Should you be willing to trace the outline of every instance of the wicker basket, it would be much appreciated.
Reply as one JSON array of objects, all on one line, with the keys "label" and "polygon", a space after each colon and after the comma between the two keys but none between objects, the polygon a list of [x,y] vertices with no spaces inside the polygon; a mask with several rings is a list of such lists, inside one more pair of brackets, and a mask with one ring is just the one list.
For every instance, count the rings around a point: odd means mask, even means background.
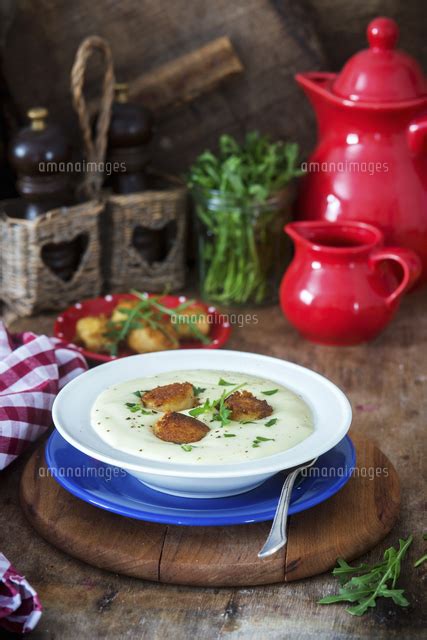
[{"label": "wicker basket", "polygon": [[[101,227],[102,262],[104,278],[104,291],[122,292],[134,288],[161,292],[167,289],[179,289],[184,285],[185,267],[186,188],[178,179],[153,173],[149,177],[150,185],[147,191],[125,195],[102,195],[107,201],[107,208]],[[72,88],[73,100],[82,133],[87,160],[103,163],[105,159],[108,131],[110,120],[114,74],[110,47],[104,40],[95,36],[87,39],[80,46],[72,72]],[[104,89],[95,138],[90,125],[89,111],[83,94],[83,81],[87,62],[93,51],[99,47],[106,57],[106,70],[104,82]],[[171,222],[175,222],[175,232],[173,241],[164,258],[155,262],[148,262],[134,243],[134,234],[137,227],[159,231]],[[98,196],[101,192],[103,175],[93,176],[87,175],[83,185],[86,196],[91,197]]]},{"label": "wicker basket", "polygon": [[[61,208],[50,211],[33,220],[8,218],[4,213],[0,211],[0,297],[12,312],[20,316],[26,316],[41,310],[54,309],[62,309],[69,304],[85,297],[98,295],[101,290],[100,252],[98,227],[100,214],[105,206],[99,202],[91,201],[68,208]],[[55,244],[72,242],[79,236],[85,236],[86,247],[79,260],[79,264],[70,280],[64,281],[53,272],[43,259],[43,246]]]},{"label": "wicker basket", "polygon": [[[116,292],[127,291],[132,288],[157,292],[180,289],[185,283],[185,247],[187,196],[186,188],[177,181],[169,178],[167,188],[160,190],[150,190],[130,195],[109,195],[107,202],[108,236],[106,244],[105,277],[108,291]],[[133,244],[135,228],[140,227],[156,230],[162,229],[171,223],[175,223],[174,237],[165,258],[157,262],[149,263]]]}]

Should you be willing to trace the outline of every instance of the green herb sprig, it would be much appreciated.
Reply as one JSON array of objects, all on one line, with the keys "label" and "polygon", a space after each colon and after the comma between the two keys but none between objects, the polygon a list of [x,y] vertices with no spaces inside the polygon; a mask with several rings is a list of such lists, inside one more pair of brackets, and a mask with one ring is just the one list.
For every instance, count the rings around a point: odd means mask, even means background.
[{"label": "green herb sprig", "polygon": [[232,136],[225,134],[220,136],[218,154],[213,154],[210,150],[201,153],[190,169],[188,181],[190,187],[201,187],[206,190],[213,190],[232,195],[241,200],[263,203],[273,194],[285,186],[291,179],[304,173],[298,166],[299,146],[295,143],[286,143],[282,141],[272,142],[268,136],[262,135],[257,131],[252,131],[247,134],[241,145]]},{"label": "green herb sprig", "polygon": [[196,216],[206,231],[210,239],[201,234],[199,240],[199,252],[201,263],[202,289],[205,297],[226,304],[234,303],[263,302],[268,292],[268,278],[277,263],[277,256],[271,241],[272,233],[281,233],[283,222],[275,196],[294,178],[304,173],[298,168],[299,147],[296,143],[273,142],[256,131],[247,134],[242,145],[229,135],[221,135],[218,152],[205,151],[196,160],[189,171],[188,184],[196,202]]},{"label": "green herb sprig", "polygon": [[221,423],[221,427],[227,426],[231,421],[230,417],[231,411],[225,404],[225,400],[232,394],[247,383],[242,383],[229,390],[224,390],[219,399],[212,401],[208,399],[205,400],[204,404],[194,408],[189,411],[189,415],[196,417],[206,413],[213,413],[212,421],[218,421]]},{"label": "green herb sprig", "polygon": [[395,587],[401,571],[401,564],[413,540],[413,536],[409,536],[406,540],[399,538],[399,548],[390,547],[383,553],[383,561],[372,566],[364,564],[354,567],[350,566],[344,559],[338,559],[338,566],[332,571],[333,575],[338,577],[341,586],[337,595],[327,596],[319,600],[319,604],[331,604],[344,601],[356,604],[345,610],[352,615],[360,616],[367,612],[369,608],[375,607],[377,598],[383,597],[392,599],[394,603],[402,607],[406,607],[410,604],[404,595],[404,591]]},{"label": "green herb sprig", "polygon": [[150,297],[132,289],[132,293],[138,299],[138,303],[132,308],[120,307],[117,309],[126,317],[122,321],[108,321],[105,335],[108,341],[107,346],[108,350],[111,355],[117,356],[120,345],[132,330],[148,327],[159,331],[172,342],[175,347],[180,343],[176,337],[165,329],[164,322],[165,317],[170,317],[172,324],[185,323],[195,340],[199,341],[205,344],[210,344],[211,340],[199,331],[197,324],[197,316],[193,319],[191,315],[184,315],[183,312],[189,307],[194,304],[196,300],[187,300],[174,308],[170,308],[161,303],[161,296]]}]

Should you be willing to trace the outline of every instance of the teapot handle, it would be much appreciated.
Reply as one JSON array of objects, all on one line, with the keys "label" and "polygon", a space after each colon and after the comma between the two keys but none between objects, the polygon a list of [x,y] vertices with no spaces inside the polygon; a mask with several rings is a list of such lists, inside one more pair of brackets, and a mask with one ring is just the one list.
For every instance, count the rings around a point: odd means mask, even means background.
[{"label": "teapot handle", "polygon": [[403,276],[401,281],[394,291],[386,297],[386,303],[390,306],[406,291],[411,288],[421,274],[422,267],[420,259],[416,253],[410,249],[399,247],[390,247],[377,248],[370,256],[370,263],[373,268],[376,268],[377,264],[382,261],[391,260],[398,263],[401,267],[403,271]]},{"label": "teapot handle", "polygon": [[412,121],[407,131],[407,142],[410,150],[416,155],[420,155],[427,150],[427,114],[424,115]]}]

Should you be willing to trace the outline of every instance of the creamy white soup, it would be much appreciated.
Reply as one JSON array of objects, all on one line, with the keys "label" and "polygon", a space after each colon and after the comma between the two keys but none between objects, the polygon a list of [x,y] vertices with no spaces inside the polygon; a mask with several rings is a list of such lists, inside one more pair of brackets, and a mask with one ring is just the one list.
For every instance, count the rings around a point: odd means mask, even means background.
[{"label": "creamy white soup", "polygon": [[[308,437],[313,432],[313,417],[310,408],[302,398],[287,388],[272,381],[242,373],[205,370],[167,372],[146,378],[138,378],[109,387],[98,396],[91,410],[91,425],[102,439],[114,448],[135,455],[155,460],[200,464],[236,463],[265,457],[290,449]],[[154,412],[143,407],[141,396],[153,388],[177,382],[187,382],[193,384],[199,407],[206,407],[206,411],[196,412],[190,409],[179,412],[186,415],[192,415],[210,429],[201,440],[187,444],[177,444],[162,440],[153,433],[153,426],[164,414],[160,411]],[[254,420],[218,420],[218,409],[209,409],[222,397],[230,396],[235,390],[251,392],[257,399],[267,401],[272,410],[269,416]]]}]

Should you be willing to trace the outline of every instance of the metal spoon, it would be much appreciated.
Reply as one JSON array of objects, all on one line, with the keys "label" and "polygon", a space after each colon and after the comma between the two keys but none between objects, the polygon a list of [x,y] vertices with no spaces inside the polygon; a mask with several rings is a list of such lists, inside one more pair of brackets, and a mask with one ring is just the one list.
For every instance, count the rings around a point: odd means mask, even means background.
[{"label": "metal spoon", "polygon": [[290,501],[293,487],[297,477],[300,473],[315,464],[317,457],[310,462],[293,470],[287,476],[284,482],[274,518],[268,537],[264,545],[258,554],[259,558],[267,557],[274,554],[285,545],[287,541],[286,528],[287,518]]}]

